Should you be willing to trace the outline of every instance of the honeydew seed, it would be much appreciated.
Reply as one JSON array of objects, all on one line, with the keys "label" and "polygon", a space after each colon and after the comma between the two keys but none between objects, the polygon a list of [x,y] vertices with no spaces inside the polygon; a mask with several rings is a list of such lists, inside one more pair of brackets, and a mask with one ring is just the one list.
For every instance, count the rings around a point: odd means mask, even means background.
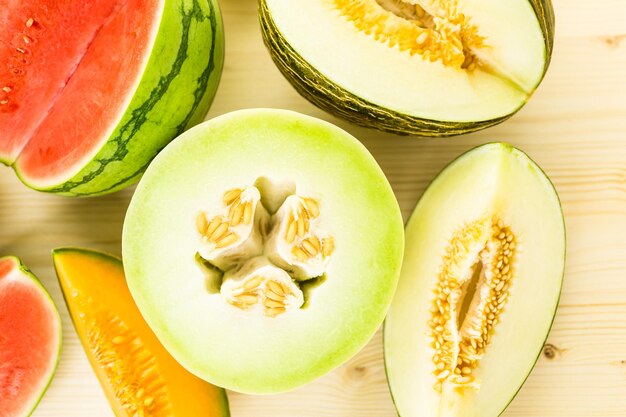
[{"label": "honeydew seed", "polygon": [[245,205],[243,217],[244,224],[248,225],[252,221],[253,213],[253,206],[252,202],[247,202]]},{"label": "honeydew seed", "polygon": [[286,312],[286,308],[282,307],[277,307],[279,308],[266,308],[265,310],[265,314],[270,317],[275,317]]},{"label": "honeydew seed", "polygon": [[238,236],[238,235],[232,232],[230,232],[224,237],[217,241],[216,246],[218,248],[222,248],[231,245],[237,241],[239,237]]},{"label": "honeydew seed", "polygon": [[238,200],[231,205],[229,212],[229,217],[231,221],[232,226],[237,226],[243,219],[244,206],[243,205],[240,200]]},{"label": "honeydew seed", "polygon": [[292,243],[295,239],[297,230],[295,229],[297,228],[296,224],[292,215],[290,215],[287,228],[285,235],[285,239],[288,243]]},{"label": "honeydew seed", "polygon": [[307,261],[310,257],[301,247],[297,246],[296,246],[292,248],[292,253],[299,261],[303,262]]},{"label": "honeydew seed", "polygon": [[198,232],[202,235],[206,234],[207,228],[209,223],[204,212],[201,212],[196,218],[196,227]]},{"label": "honeydew seed", "polygon": [[277,294],[282,295],[289,294],[290,292],[286,286],[284,286],[272,280],[268,280],[270,281],[267,281],[267,287],[273,292]]},{"label": "honeydew seed", "polygon": [[263,302],[264,306],[268,307],[269,308],[284,308],[285,306],[284,300],[275,300],[268,298],[266,298]]},{"label": "honeydew seed", "polygon": [[[314,237],[310,238],[303,241],[301,246],[304,251],[310,256],[316,256],[319,251],[320,246],[319,245],[319,241]],[[317,241],[317,246],[315,243],[314,245],[314,240]]]},{"label": "honeydew seed", "polygon": [[306,197],[302,199],[302,200],[306,209],[310,215],[311,218],[315,218],[319,216],[320,215],[320,211],[319,204],[318,202],[311,198]]},{"label": "honeydew seed", "polygon": [[250,291],[256,289],[263,283],[264,279],[262,276],[256,276],[247,280],[242,287],[244,291]]},{"label": "honeydew seed", "polygon": [[279,302],[284,302],[285,298],[285,295],[278,294],[268,289],[264,293],[266,298],[269,299]]},{"label": "honeydew seed", "polygon": [[211,235],[207,235],[210,241],[215,242],[219,241],[227,232],[229,228],[229,223],[227,222],[222,222],[215,230]]},{"label": "honeydew seed", "polygon": [[303,237],[305,235],[306,231],[306,227],[305,220],[303,216],[298,216],[297,223],[297,234],[299,237]]},{"label": "honeydew seed", "polygon": [[242,189],[232,189],[223,194],[223,201],[225,205],[230,206],[237,199],[238,199],[243,191]]},{"label": "honeydew seed", "polygon": [[322,252],[325,258],[329,256],[333,253],[335,246],[334,238],[332,237],[327,237],[323,239],[322,240]]},{"label": "honeydew seed", "polygon": [[209,223],[204,233],[205,235],[206,236],[210,238],[221,224],[223,223],[221,218],[219,217],[221,216],[215,216]]},{"label": "honeydew seed", "polygon": [[244,304],[250,305],[254,304],[258,302],[258,297],[256,294],[252,293],[244,293],[234,297],[234,300],[239,303]]}]

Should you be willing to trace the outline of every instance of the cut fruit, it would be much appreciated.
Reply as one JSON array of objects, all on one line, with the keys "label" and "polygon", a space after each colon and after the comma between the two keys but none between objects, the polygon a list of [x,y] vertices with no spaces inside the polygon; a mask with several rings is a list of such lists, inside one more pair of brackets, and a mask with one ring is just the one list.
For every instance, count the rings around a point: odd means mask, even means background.
[{"label": "cut fruit", "polygon": [[57,310],[50,296],[37,279],[16,257],[2,257],[0,263],[0,416],[13,417],[25,417],[31,415],[45,392],[54,375],[58,363],[61,346],[61,321]]},{"label": "cut fruit", "polygon": [[554,18],[550,0],[300,0],[259,0],[261,26],[264,39],[275,63],[283,74],[305,98],[323,109],[357,124],[395,133],[435,137],[448,136],[479,130],[504,121],[523,106],[540,83],[549,65],[553,44]]},{"label": "cut fruit", "polygon": [[399,287],[386,320],[384,335],[385,359],[389,385],[399,414],[404,417],[432,416],[447,417],[496,417],[506,408],[531,371],[540,353],[555,315],[563,279],[565,251],[565,227],[558,197],[552,184],[538,166],[523,153],[507,144],[494,143],[479,147],[463,155],[451,164],[433,181],[420,200],[406,228],[407,243]]},{"label": "cut fruit", "polygon": [[38,190],[68,195],[92,195],[115,191],[136,181],[154,155],[177,135],[203,119],[214,96],[221,72],[223,57],[223,34],[220,14],[216,0],[162,0],[154,1],[140,0],[84,1],[72,0],[38,0],[27,2],[12,1],[4,7],[0,20],[0,118],[0,161],[12,166],[25,184]]},{"label": "cut fruit", "polygon": [[289,390],[315,379],[347,360],[366,344],[381,324],[395,289],[401,263],[403,244],[403,224],[397,201],[382,171],[367,150],[348,133],[323,121],[288,111],[260,109],[229,113],[190,130],[166,148],[149,167],[131,201],[123,230],[123,252],[129,287],[144,317],[167,349],[191,372],[217,385],[245,393],[271,393]]},{"label": "cut fruit", "polygon": [[90,362],[117,417],[152,416],[192,416],[225,417],[229,416],[228,400],[223,389],[211,385],[192,375],[176,362],[159,342],[142,317],[133,300],[127,286],[121,261],[114,257],[98,252],[81,249],[58,249],[53,252],[54,265],[75,327]]}]

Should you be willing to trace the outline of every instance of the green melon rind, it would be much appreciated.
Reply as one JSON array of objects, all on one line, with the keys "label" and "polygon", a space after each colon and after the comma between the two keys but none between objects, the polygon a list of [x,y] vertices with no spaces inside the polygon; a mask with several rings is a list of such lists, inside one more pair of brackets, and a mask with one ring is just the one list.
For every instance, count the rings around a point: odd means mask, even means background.
[{"label": "green melon rind", "polygon": [[[561,216],[564,218],[561,200],[553,183],[543,169],[525,152],[507,143],[499,142],[490,142],[471,149],[456,158],[445,166],[442,170],[429,184],[426,188],[426,191],[437,179],[441,175],[458,161],[469,153],[484,147],[493,146],[499,146],[504,148],[511,152],[517,152],[523,155],[546,179],[551,186],[557,199],[561,212]],[[383,322],[383,357],[386,379],[388,383],[390,395],[398,416],[402,417],[397,405],[390,383],[389,371],[387,366],[386,341],[385,333],[387,321]],[[540,349],[527,375],[513,394],[506,405],[499,414],[500,417],[512,402],[523,386],[533,370],[541,355],[542,351]],[[565,271],[564,267],[561,277],[561,283],[551,322],[546,333],[543,345],[546,343],[555,320],[562,292]],[[563,261],[563,265],[565,265],[567,252],[566,248],[567,244],[565,223],[563,223],[564,246]],[[411,221],[409,217],[407,224]]]},{"label": "green melon rind", "polygon": [[[224,38],[221,14],[216,0],[165,0],[163,14],[158,33],[144,74],[130,104],[114,132],[93,159],[76,174],[59,184],[48,187],[39,187],[28,179],[28,175],[20,171],[19,162],[15,165],[17,174],[25,184],[40,191],[70,196],[83,196],[105,194],[121,189],[137,181],[152,159],[167,143],[190,127],[202,121],[207,112],[215,94],[222,72],[224,49]],[[172,38],[180,40],[172,43]]]},{"label": "green melon rind", "polygon": [[[275,64],[283,75],[302,96],[323,110],[358,125],[395,134],[437,138],[455,136],[481,130],[501,123],[512,116],[523,107],[528,99],[509,115],[493,119],[473,122],[457,122],[430,120],[401,113],[382,107],[359,97],[327,78],[305,60],[288,42],[282,35],[272,18],[271,13],[265,0],[259,0],[259,15],[262,35],[265,43]],[[544,36],[546,52],[544,71],[535,88],[540,84],[546,73],[550,62],[553,46],[555,22],[553,8],[550,0],[529,0],[537,17]]]},{"label": "green melon rind", "polygon": [[[56,262],[57,256],[67,253],[80,253],[91,257],[98,258],[119,268],[123,269],[123,261],[118,257],[108,253],[84,248],[74,247],[63,247],[52,250],[52,254],[53,262],[56,274],[60,277]],[[221,413],[210,417],[230,417],[230,412],[229,401],[225,390],[220,388],[220,397]],[[66,292],[62,292],[65,301],[68,305],[68,300],[65,293]],[[73,324],[74,322],[74,317],[70,314]]]},{"label": "green melon rind", "polygon": [[26,267],[18,257],[14,256],[6,256],[4,257],[0,257],[0,262],[8,259],[12,261],[16,269],[20,271],[21,274],[31,280],[34,285],[40,289],[40,293],[49,304],[50,309],[54,312],[55,317],[58,324],[58,349],[55,362],[53,368],[52,368],[47,382],[39,395],[32,405],[30,409],[23,417],[30,417],[39,404],[45,394],[51,383],[58,367],[62,345],[62,330],[61,319],[57,308],[51,296],[36,276]]}]

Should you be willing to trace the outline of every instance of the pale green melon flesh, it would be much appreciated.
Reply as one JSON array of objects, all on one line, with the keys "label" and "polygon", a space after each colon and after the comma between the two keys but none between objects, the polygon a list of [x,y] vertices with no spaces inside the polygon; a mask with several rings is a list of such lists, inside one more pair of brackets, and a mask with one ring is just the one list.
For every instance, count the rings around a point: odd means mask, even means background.
[{"label": "pale green melon flesh", "polygon": [[[322,77],[337,89],[336,94],[354,95],[369,105],[401,115],[445,122],[475,122],[493,120],[509,116],[526,102],[543,77],[549,56],[547,37],[551,36],[540,21],[533,3],[525,0],[458,0],[459,10],[470,17],[489,46],[480,51],[487,67],[473,71],[467,71],[445,66],[439,61],[432,62],[375,39],[374,31],[370,34],[359,31],[354,24],[338,11],[333,1],[304,0],[296,2],[285,0],[261,0],[264,29],[272,53],[290,55],[290,51],[278,51],[278,45],[285,43],[319,74],[287,74],[288,77]],[[410,1],[405,3],[430,3],[427,1]],[[270,26],[274,27],[278,33],[270,34]]]},{"label": "pale green melon flesh", "polygon": [[[559,298],[564,268],[565,243],[564,224],[559,201],[553,186],[538,166],[520,151],[508,145],[495,143],[482,146],[458,158],[436,178],[420,200],[406,228],[405,260],[397,293],[386,319],[384,337],[385,359],[389,383],[398,412],[403,417],[494,417],[499,415],[510,402],[532,369],[551,326]],[[508,300],[475,374],[481,389],[460,391],[444,400],[434,388],[435,383],[432,342],[428,324],[435,288],[442,265],[442,256],[454,231],[460,227],[485,215],[499,217],[516,234],[517,246]]]},{"label": "pale green melon flesh", "polygon": [[[324,122],[292,112],[273,110],[247,110],[225,115],[192,129],[171,144],[157,157],[144,176],[130,205],[123,231],[123,255],[129,287],[142,313],[161,341],[176,359],[195,374],[217,385],[242,392],[267,393],[292,389],[326,373],[356,353],[369,339],[380,325],[393,294],[401,262],[403,243],[402,219],[392,191],[380,168],[361,144],[345,132]],[[260,177],[268,177],[276,181],[294,181],[297,194],[314,196],[319,201],[326,228],[335,238],[336,248],[326,269],[326,281],[313,291],[308,307],[274,318],[239,310],[225,302],[219,293],[209,293],[206,275],[195,261],[198,243],[195,221],[198,211],[217,205],[226,190],[253,184]]]}]

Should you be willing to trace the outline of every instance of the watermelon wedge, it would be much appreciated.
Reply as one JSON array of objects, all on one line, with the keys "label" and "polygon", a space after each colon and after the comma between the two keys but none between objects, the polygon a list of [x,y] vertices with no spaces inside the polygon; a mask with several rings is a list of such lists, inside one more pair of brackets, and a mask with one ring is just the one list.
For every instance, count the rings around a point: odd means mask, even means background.
[{"label": "watermelon wedge", "polygon": [[34,275],[15,257],[2,257],[0,261],[0,417],[18,417],[29,416],[36,407],[47,388],[56,370],[61,344],[61,324],[58,312],[49,295]]},{"label": "watermelon wedge", "polygon": [[172,139],[204,118],[216,91],[223,63],[223,28],[217,0],[0,0],[0,140],[0,161],[12,166],[25,184],[37,190],[75,196],[102,194],[120,189],[137,180],[151,159]]}]

